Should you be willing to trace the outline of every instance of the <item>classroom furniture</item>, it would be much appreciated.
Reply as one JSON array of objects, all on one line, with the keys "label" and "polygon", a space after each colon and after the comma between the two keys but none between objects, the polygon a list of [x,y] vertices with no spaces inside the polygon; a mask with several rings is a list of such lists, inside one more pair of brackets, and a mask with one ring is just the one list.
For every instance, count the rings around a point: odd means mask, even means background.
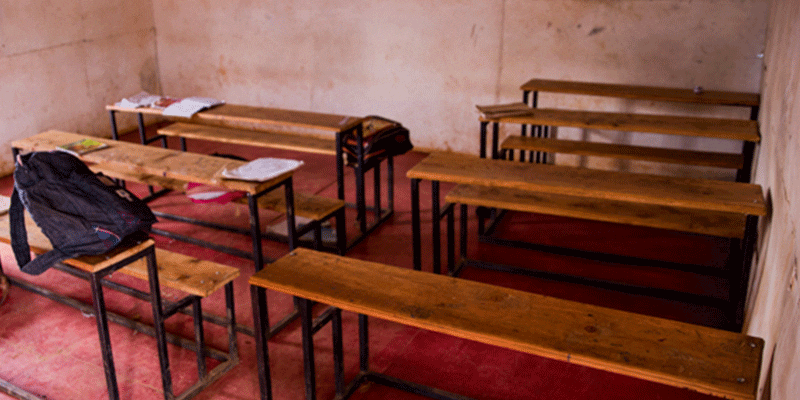
[{"label": "classroom furniture", "polygon": [[[155,242],[144,233],[128,239],[107,254],[95,256],[84,256],[65,260],[52,268],[89,281],[91,285],[93,306],[88,306],[78,301],[18,278],[8,277],[14,285],[76,308],[88,314],[94,314],[97,322],[107,386],[110,399],[120,399],[108,327],[109,320],[155,337],[161,369],[162,387],[165,399],[190,399],[239,363],[234,327],[235,323],[232,280],[239,276],[238,269],[155,248]],[[201,299],[222,288],[226,291],[227,319],[224,324],[228,328],[229,341],[227,353],[204,346],[204,333]],[[167,345],[168,341],[196,351],[198,380],[183,392],[176,395],[173,391]],[[122,292],[151,303],[154,323],[150,326],[127,318],[106,310],[102,286]],[[194,341],[189,341],[166,332],[163,321],[179,312],[185,312],[186,307],[191,307],[195,333]],[[38,255],[53,249],[51,243],[26,213],[26,229],[31,250]],[[144,292],[107,280],[108,276],[116,271],[148,282],[149,292]],[[181,301],[169,302],[162,298],[161,287],[169,287],[188,293]],[[0,216],[0,242],[11,243],[9,215]],[[20,398],[39,398],[22,389],[15,387],[6,381],[0,384],[10,391],[19,392]],[[221,363],[208,371],[206,357],[212,357]]]},{"label": "classroom furniture", "polygon": [[[421,269],[420,200],[420,181],[431,181],[431,198],[433,241],[433,273],[441,274],[441,220],[446,217],[448,273],[457,275],[461,266],[466,265],[596,285],[601,282],[604,287],[652,296],[671,298],[678,296],[694,301],[711,302],[725,310],[733,330],[741,329],[748,281],[759,216],[766,215],[767,210],[761,187],[754,184],[704,179],[671,177],[564,166],[489,159],[449,153],[433,153],[409,170],[406,176],[411,179],[412,223],[415,270]],[[535,271],[535,266],[520,268],[496,264],[489,260],[468,260],[466,250],[466,205],[581,218],[668,229],[730,238],[729,264],[721,276],[731,282],[728,299],[688,297],[681,292],[657,290],[605,281],[580,280],[573,276]],[[602,253],[582,252],[561,247],[495,239],[493,243],[617,263],[681,269],[701,273],[708,272],[699,266],[629,258]],[[461,260],[456,267],[453,223],[456,203],[461,205]],[[456,183],[456,187],[447,195],[445,207],[441,207],[439,182]]]},{"label": "classroom furniture", "polygon": [[[368,381],[439,399],[467,399],[459,395],[369,370],[368,318],[373,317],[540,356],[732,399],[755,399],[764,347],[763,339],[736,333],[620,311],[504,288],[497,286],[302,249],[297,249],[250,277],[251,293],[266,289],[280,291],[295,296],[301,307],[303,344],[307,400],[316,399],[316,381],[310,307],[312,302],[329,304],[342,310],[359,314],[360,371],[352,382],[345,384],[343,374],[341,313],[337,312],[332,319],[336,399],[347,398]],[[258,336],[257,346],[262,400],[272,399],[267,342]],[[265,305],[254,301],[254,317],[266,326]]]},{"label": "classroom furniture", "polygon": [[[220,174],[223,169],[239,167],[246,162],[133,143],[97,138],[93,139],[108,144],[108,148],[87,153],[79,156],[94,172],[101,172],[112,178],[119,178],[146,184],[161,185],[172,188],[179,188],[187,183],[192,182],[219,187],[226,190],[244,192],[248,201],[250,229],[246,230],[230,230],[249,235],[252,240],[252,250],[248,252],[154,228],[152,232],[252,260],[255,271],[260,270],[267,261],[262,252],[262,235],[259,216],[259,201],[262,196],[276,189],[283,188],[284,201],[287,221],[289,249],[295,248],[298,237],[294,222],[294,200],[292,186],[292,170],[263,182],[223,179]],[[50,151],[65,143],[70,143],[83,139],[85,135],[52,130],[12,142],[12,146],[19,151]],[[273,327],[272,334],[279,331],[299,315],[295,311]],[[337,224],[343,224],[343,208],[336,214]],[[252,331],[237,325],[237,330],[252,335]],[[205,226],[224,228],[221,224],[205,223]],[[196,222],[186,218],[185,222]],[[155,213],[158,217],[164,213]]]},{"label": "classroom furniture", "polygon": [[[354,135],[360,150],[353,165],[355,173],[355,186],[357,216],[360,232],[347,244],[348,249],[354,246],[381,224],[393,215],[393,160],[391,156],[385,158],[387,167],[387,207],[383,209],[381,203],[381,164],[365,164],[362,143],[371,134],[369,118],[365,118],[324,113],[230,104],[223,104],[197,113],[190,118],[179,118],[173,119],[185,124],[170,128],[165,126],[156,137],[146,138],[143,114],[162,117],[162,110],[146,107],[131,109],[111,105],[106,107],[110,114],[113,138],[118,139],[116,113],[133,113],[137,114],[140,139],[143,144],[158,140],[166,147],[166,136],[180,136],[183,150],[186,150],[186,138],[209,140],[226,143],[234,143],[252,146],[285,149],[304,152],[333,155],[336,161],[337,191],[338,199],[345,201],[344,169],[345,165],[343,145],[348,136]],[[375,191],[372,209],[374,217],[370,223],[367,217],[368,208],[366,203],[365,174],[369,169],[373,170]]]}]

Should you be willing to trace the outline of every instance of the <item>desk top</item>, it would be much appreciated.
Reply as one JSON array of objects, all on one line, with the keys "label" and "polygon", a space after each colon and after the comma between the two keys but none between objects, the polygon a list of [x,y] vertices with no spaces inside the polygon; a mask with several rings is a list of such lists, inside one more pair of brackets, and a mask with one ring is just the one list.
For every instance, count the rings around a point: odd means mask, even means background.
[{"label": "desk top", "polygon": [[750,215],[766,215],[766,207],[761,187],[753,184],[706,179],[673,177],[636,173],[597,170],[577,167],[527,163],[479,158],[475,156],[450,153],[433,153],[406,172],[408,178],[431,180],[446,182],[511,188],[530,191],[602,199],[716,211],[740,213]]},{"label": "desk top", "polygon": [[572,94],[601,96],[645,100],[663,101],[719,105],[757,107],[760,103],[760,95],[756,93],[714,91],[706,90],[696,93],[691,89],[615,84],[538,79],[532,79],[520,86],[520,90]]},{"label": "desk top", "polygon": [[[295,127],[315,129],[336,132],[348,130],[362,122],[363,118],[333,114],[252,106],[228,104],[224,104],[212,108],[200,111],[188,119],[184,118],[176,118],[176,120],[201,124],[214,125],[257,130],[274,130],[275,126]],[[163,110],[146,107],[133,109],[107,105],[106,110],[131,113],[138,113],[161,116]]]},{"label": "desk top", "polygon": [[343,309],[425,329],[528,353],[726,397],[740,399],[754,399],[764,343],[761,339],[731,332],[569,301],[467,280],[370,262],[298,248],[249,278],[249,284],[279,291]]},{"label": "desk top", "polygon": [[[109,144],[108,148],[87,153],[80,156],[83,161],[89,163],[100,163],[109,168],[114,168],[126,173],[151,175],[188,182],[193,182],[216,186],[230,190],[243,191],[254,194],[263,190],[292,176],[293,172],[289,171],[269,180],[261,182],[252,182],[221,178],[221,173],[226,168],[237,168],[247,162],[157,147],[93,137],[94,140]],[[86,135],[50,130],[31,137],[12,141],[11,146],[24,151],[51,151],[60,145],[77,141],[89,137]]]}]

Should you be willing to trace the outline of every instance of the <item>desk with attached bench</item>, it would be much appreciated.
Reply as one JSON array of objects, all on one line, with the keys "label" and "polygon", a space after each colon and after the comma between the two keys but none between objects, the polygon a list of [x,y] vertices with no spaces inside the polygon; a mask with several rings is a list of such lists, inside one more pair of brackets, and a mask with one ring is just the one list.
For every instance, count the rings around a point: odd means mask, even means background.
[{"label": "desk with attached bench", "polygon": [[[296,151],[334,156],[336,160],[337,199],[345,201],[344,172],[345,163],[343,145],[348,136],[355,137],[357,152],[353,165],[355,174],[357,216],[361,233],[347,244],[348,249],[354,246],[393,214],[393,157],[386,157],[387,171],[387,208],[381,208],[381,163],[370,164],[365,161],[363,143],[370,133],[368,127],[370,118],[364,118],[323,113],[229,104],[224,104],[196,113],[190,118],[175,118],[179,123],[159,129],[157,137],[146,138],[143,115],[162,116],[162,110],[145,107],[133,109],[114,106],[107,106],[111,119],[113,139],[118,139],[115,113],[137,113],[141,143],[148,143],[155,140],[162,140],[162,145],[166,147],[166,136],[180,137],[182,149],[186,150],[186,139],[194,139]],[[375,190],[373,206],[374,220],[368,224],[365,185],[365,174],[369,169],[373,169]],[[336,137],[325,136],[333,132]]]},{"label": "desk with attached bench", "polygon": [[[763,353],[764,340],[747,335],[583,304],[486,284],[302,249],[297,249],[249,278],[252,293],[267,289],[293,294],[301,305],[303,342],[307,400],[316,399],[316,381],[310,307],[312,301],[330,305],[359,315],[360,372],[348,386],[344,386],[341,313],[337,312],[332,320],[334,369],[337,399],[344,399],[356,392],[364,382],[373,382],[437,399],[467,399],[466,397],[372,371],[369,367],[368,317],[374,317],[539,356],[732,399],[743,400],[755,399]],[[267,341],[259,339],[257,345],[262,400],[272,399]],[[254,302],[254,317],[263,324],[266,317],[263,304]]]},{"label": "desk with attached bench", "polygon": [[[754,184],[691,178],[679,178],[642,174],[595,170],[583,168],[488,159],[456,154],[434,153],[409,170],[407,176],[411,179],[412,223],[414,250],[414,269],[420,269],[422,260],[421,250],[419,188],[421,180],[431,181],[432,191],[433,266],[435,274],[441,271],[440,220],[448,216],[448,265],[450,274],[458,274],[454,266],[453,224],[454,204],[461,204],[461,264],[536,275],[562,280],[567,277],[526,269],[516,269],[487,262],[472,262],[466,258],[466,225],[467,205],[498,208],[637,225],[730,238],[731,243],[728,267],[724,273],[730,282],[729,298],[723,302],[733,330],[741,328],[753,247],[757,233],[757,218],[767,214],[761,187]],[[535,245],[497,240],[493,243],[534,249],[565,255],[638,265],[656,265],[661,267],[697,271],[697,266],[628,258],[606,254],[585,252],[553,246]],[[673,298],[683,292],[664,291],[607,283],[613,289],[646,295]],[[447,196],[445,209],[441,208],[439,189],[440,181],[458,184]],[[716,301],[715,299],[702,297],[693,301]],[[586,284],[596,284],[589,281],[577,281]]]},{"label": "desk with attached bench", "polygon": [[[133,237],[107,254],[96,256],[84,256],[65,260],[52,267],[61,271],[88,280],[91,284],[93,307],[21,279],[13,277],[8,277],[14,285],[94,315],[97,323],[109,399],[119,399],[119,395],[108,327],[108,320],[155,337],[161,368],[162,387],[165,399],[190,399],[239,363],[234,327],[233,281],[239,274],[238,269],[154,248],[154,241],[143,234],[139,237]],[[200,300],[224,286],[226,293],[226,304],[228,315],[223,323],[228,328],[229,346],[227,353],[206,347],[204,343],[203,315]],[[167,352],[167,341],[195,351],[197,355],[198,381],[176,396],[173,391],[169,359]],[[122,292],[151,303],[153,314],[153,327],[106,310],[103,292],[103,286]],[[177,312],[182,312],[191,305],[195,331],[194,342],[172,335],[165,330],[164,321]],[[26,229],[32,253],[41,254],[53,249],[51,243],[26,213]],[[115,283],[105,278],[116,271],[149,282],[149,293]],[[178,302],[163,301],[160,287],[170,287],[189,294]],[[0,217],[0,241],[10,244],[11,238],[8,214]],[[0,382],[0,389],[21,393],[28,398],[37,398],[6,382]],[[209,371],[206,366],[206,357],[211,357],[221,362]]]}]

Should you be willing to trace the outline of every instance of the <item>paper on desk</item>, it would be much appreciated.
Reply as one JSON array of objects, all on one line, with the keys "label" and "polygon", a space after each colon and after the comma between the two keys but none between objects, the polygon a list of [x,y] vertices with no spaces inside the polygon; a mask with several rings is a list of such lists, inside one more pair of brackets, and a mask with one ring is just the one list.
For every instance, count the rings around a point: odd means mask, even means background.
[{"label": "paper on desk", "polygon": [[224,101],[212,98],[202,97],[187,97],[178,102],[172,104],[163,109],[162,115],[167,116],[173,116],[189,118],[194,114],[204,109],[212,107],[217,105],[224,104]]},{"label": "paper on desk", "polygon": [[141,107],[148,106],[161,98],[161,96],[151,94],[147,92],[143,91],[131,96],[123,99],[114,105],[123,108],[137,108]]},{"label": "paper on desk", "polygon": [[221,174],[223,178],[253,181],[265,181],[276,177],[282,174],[296,169],[303,165],[303,161],[287,159],[264,157],[249,162],[237,168],[230,170],[226,168]]}]

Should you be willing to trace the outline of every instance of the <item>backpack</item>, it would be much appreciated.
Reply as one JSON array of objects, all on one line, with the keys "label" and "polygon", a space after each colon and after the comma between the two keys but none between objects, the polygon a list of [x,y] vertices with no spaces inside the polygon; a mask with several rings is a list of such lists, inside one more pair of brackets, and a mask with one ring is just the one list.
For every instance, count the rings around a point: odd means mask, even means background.
[{"label": "backpack", "polygon": [[[14,189],[9,210],[12,248],[18,264],[23,272],[35,275],[41,274],[56,262],[82,255],[93,255],[102,254],[117,246],[124,238],[139,231],[148,231],[156,219],[149,207],[132,193],[101,174],[95,174],[77,157],[62,151],[34,152],[17,157],[14,173]],[[54,249],[31,260],[24,218],[23,205],[43,233],[51,242]]]},{"label": "backpack", "polygon": [[[364,163],[365,169],[372,168],[375,164],[388,157],[403,154],[414,148],[410,140],[409,131],[399,123],[379,116],[369,116],[364,120],[362,131],[364,137],[363,142]],[[355,132],[349,132],[343,138],[343,150],[346,155],[348,165],[355,165],[357,161],[358,140]]]}]

